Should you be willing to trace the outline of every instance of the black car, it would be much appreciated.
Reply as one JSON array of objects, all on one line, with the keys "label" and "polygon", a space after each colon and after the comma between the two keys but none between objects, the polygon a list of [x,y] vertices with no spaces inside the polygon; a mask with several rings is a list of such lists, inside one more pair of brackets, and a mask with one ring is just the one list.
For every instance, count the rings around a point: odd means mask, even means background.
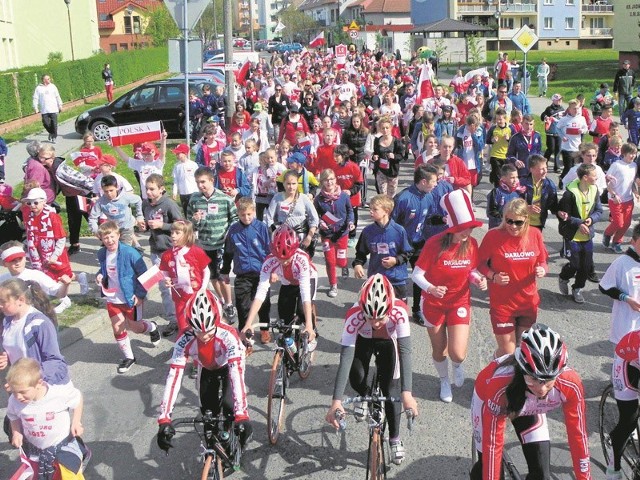
[{"label": "black car", "polygon": [[[164,128],[170,136],[184,136],[185,90],[183,81],[173,79],[149,82],[134,89],[107,105],[90,109],[78,116],[75,122],[75,131],[82,135],[90,130],[97,141],[107,141],[109,137],[109,127],[153,121],[161,121]],[[195,89],[200,97],[202,93],[202,87],[207,83],[211,88],[211,92],[215,91],[216,84],[199,79],[195,79],[189,82],[191,89]]]}]

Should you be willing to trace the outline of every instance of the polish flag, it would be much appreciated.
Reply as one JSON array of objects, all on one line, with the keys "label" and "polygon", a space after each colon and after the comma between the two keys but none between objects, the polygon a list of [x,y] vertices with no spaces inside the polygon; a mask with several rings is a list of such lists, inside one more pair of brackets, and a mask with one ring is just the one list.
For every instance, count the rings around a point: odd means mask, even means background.
[{"label": "polish flag", "polygon": [[235,72],[234,71],[236,78],[237,83],[243,86],[245,85],[249,75],[250,64],[250,60],[246,60],[244,64],[242,66],[239,71]]},{"label": "polish flag", "polygon": [[21,447],[20,452],[20,458],[21,464],[17,471],[8,479],[10,480],[28,480],[34,477],[35,473],[23,449]]},{"label": "polish flag", "polygon": [[145,290],[149,291],[162,280],[164,279],[164,276],[157,265],[155,265],[150,268],[144,273],[138,277],[138,281]]},{"label": "polish flag", "polygon": [[480,68],[469,71],[466,75],[465,73],[464,79],[466,83],[472,81],[473,77],[477,75],[479,75],[482,77],[488,77],[488,70],[485,68]]},{"label": "polish flag", "polygon": [[340,219],[330,212],[326,212],[321,218],[328,226],[332,226],[336,224],[336,223],[340,221]]},{"label": "polish flag", "polygon": [[79,208],[82,212],[86,212],[88,213],[91,208],[90,202],[88,198],[78,194],[77,199]]},{"label": "polish flag", "polygon": [[301,147],[311,146],[311,140],[309,136],[307,134],[307,136],[300,138],[298,142],[298,145]]},{"label": "polish flag", "polygon": [[119,146],[138,143],[159,141],[162,137],[162,132],[159,120],[154,122],[148,122],[109,128],[110,140],[110,144],[113,146]]},{"label": "polish flag", "polygon": [[422,67],[418,83],[417,95],[416,102],[420,102],[423,100],[434,97],[433,78],[433,70],[430,62],[425,62]]},{"label": "polish flag", "polygon": [[325,45],[324,31],[322,31],[314,38],[313,38],[309,44],[310,49],[311,48],[317,48],[322,46]]}]

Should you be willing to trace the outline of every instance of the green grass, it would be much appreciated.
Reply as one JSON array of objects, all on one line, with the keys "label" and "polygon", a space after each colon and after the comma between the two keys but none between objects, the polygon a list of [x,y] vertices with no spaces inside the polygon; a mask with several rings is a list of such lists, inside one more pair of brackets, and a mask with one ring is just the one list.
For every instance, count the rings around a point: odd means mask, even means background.
[{"label": "green grass", "polygon": [[61,314],[57,316],[60,329],[67,328],[74,325],[75,323],[89,315],[94,313],[103,306],[102,302],[97,298],[86,296],[72,296],[72,305]]}]

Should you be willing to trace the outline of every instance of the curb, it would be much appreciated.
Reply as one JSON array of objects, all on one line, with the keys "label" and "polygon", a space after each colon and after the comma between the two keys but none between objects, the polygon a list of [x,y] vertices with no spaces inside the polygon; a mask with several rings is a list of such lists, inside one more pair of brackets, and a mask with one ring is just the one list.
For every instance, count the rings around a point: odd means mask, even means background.
[{"label": "curb", "polygon": [[73,325],[74,326],[66,327],[58,332],[58,338],[60,349],[63,350],[71,346],[82,339],[88,338],[95,332],[103,328],[109,328],[111,326],[106,314],[106,310],[101,310],[91,314],[83,318]]}]

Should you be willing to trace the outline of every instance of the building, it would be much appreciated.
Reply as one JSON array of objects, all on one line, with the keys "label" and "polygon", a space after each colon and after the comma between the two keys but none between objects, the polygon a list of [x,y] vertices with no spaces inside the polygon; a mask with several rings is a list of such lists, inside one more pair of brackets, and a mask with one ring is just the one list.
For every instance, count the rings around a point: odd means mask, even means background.
[{"label": "building", "polygon": [[146,47],[150,44],[150,40],[144,34],[148,21],[149,11],[162,6],[162,0],[95,0],[97,7],[97,11],[100,40],[100,48],[107,53],[123,50]]},{"label": "building", "polygon": [[258,21],[260,32],[259,38],[270,40],[282,36],[282,32],[275,32],[274,29],[279,20],[278,13],[293,3],[296,3],[291,0],[253,0],[257,3]]},{"label": "building", "polygon": [[65,1],[37,0],[0,0],[0,70],[14,69],[28,66],[45,64],[51,52],[61,52],[63,60],[87,58],[100,49],[95,2],[89,1],[71,1],[67,7]]},{"label": "building", "polygon": [[306,0],[300,5],[299,10],[309,16],[316,21],[317,21],[319,26],[333,26],[338,23],[340,12],[340,4],[339,0]]},{"label": "building", "polygon": [[424,0],[411,0],[412,21],[416,25],[428,24],[446,18],[452,18],[470,23],[494,27],[493,40],[487,42],[487,49],[515,48],[510,40],[523,25],[527,25],[534,29],[539,38],[539,42],[533,49],[562,50],[593,48],[611,48],[613,44],[614,0],[428,0],[428,9]]},{"label": "building", "polygon": [[616,0],[616,9],[618,13],[614,29],[615,47],[619,53],[620,61],[629,60],[631,64],[631,68],[637,72],[640,67],[640,45],[639,41],[640,37],[640,3],[636,0]]},{"label": "building", "polygon": [[[232,2],[233,14],[234,12],[233,21],[233,30],[240,36],[250,38],[251,32],[250,34],[251,15],[253,15],[253,24],[254,34],[258,39],[258,36],[254,33],[260,29],[258,7],[256,0],[241,0]],[[249,12],[253,7],[253,13]]]}]

